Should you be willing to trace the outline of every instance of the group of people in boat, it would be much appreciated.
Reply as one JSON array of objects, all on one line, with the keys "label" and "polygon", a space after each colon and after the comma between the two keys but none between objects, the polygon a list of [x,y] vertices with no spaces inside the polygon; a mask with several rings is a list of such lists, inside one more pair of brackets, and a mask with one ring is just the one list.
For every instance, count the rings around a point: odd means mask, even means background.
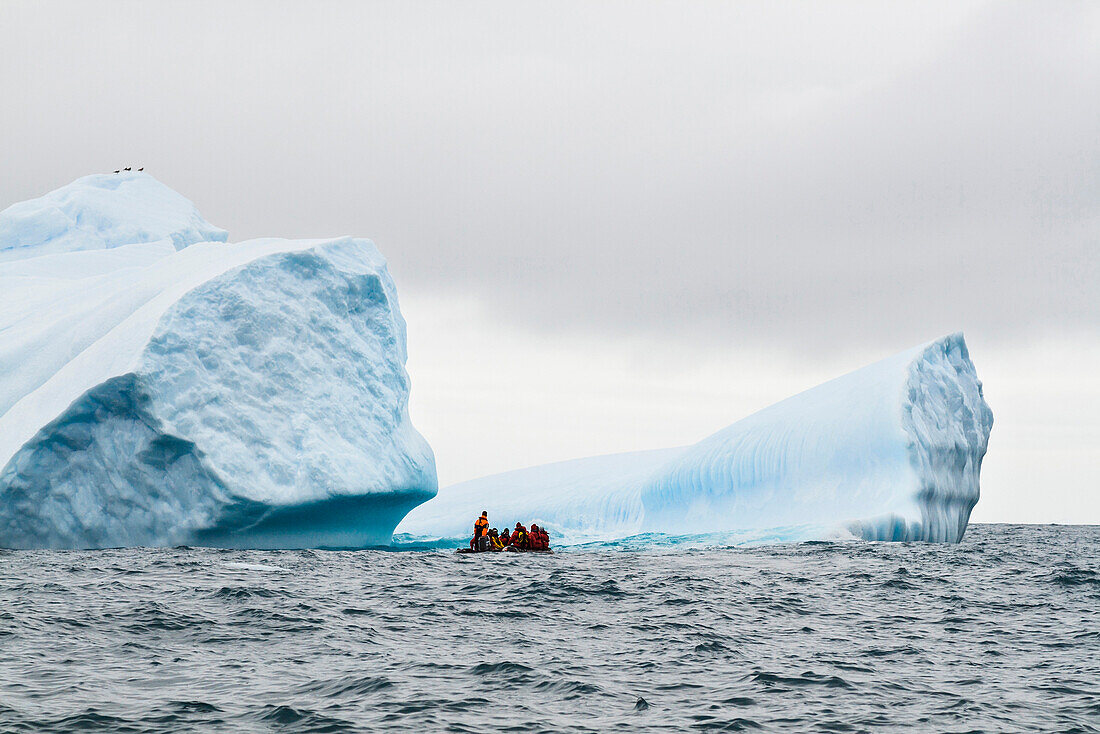
[{"label": "group of people in boat", "polygon": [[519,521],[511,532],[507,527],[502,531],[498,532],[497,528],[490,528],[486,510],[481,515],[474,523],[474,535],[470,542],[470,549],[474,551],[501,551],[509,547],[523,551],[550,551],[550,544],[549,535],[546,530],[533,523],[529,532]]}]

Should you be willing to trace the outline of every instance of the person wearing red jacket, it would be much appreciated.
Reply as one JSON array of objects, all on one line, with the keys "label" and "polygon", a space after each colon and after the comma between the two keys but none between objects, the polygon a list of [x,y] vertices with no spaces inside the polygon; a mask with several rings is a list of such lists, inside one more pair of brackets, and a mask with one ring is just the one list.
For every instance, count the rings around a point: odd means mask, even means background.
[{"label": "person wearing red jacket", "polygon": [[517,522],[512,534],[512,544],[518,549],[523,550],[527,550],[529,546],[529,537],[526,529],[521,523]]},{"label": "person wearing red jacket", "polygon": [[545,551],[549,550],[549,537],[548,533],[544,527],[539,527],[537,531],[538,541],[537,539],[538,550]]}]

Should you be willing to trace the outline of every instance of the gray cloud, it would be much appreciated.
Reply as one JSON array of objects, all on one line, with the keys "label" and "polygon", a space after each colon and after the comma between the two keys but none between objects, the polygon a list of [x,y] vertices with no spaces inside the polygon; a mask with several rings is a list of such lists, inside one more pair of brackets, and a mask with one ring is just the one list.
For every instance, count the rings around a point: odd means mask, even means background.
[{"label": "gray cloud", "polygon": [[600,4],[292,3],[8,3],[0,8],[0,58],[1,202],[30,198],[87,172],[139,164],[192,199],[235,239],[265,235],[314,236],[350,233],[373,237],[390,260],[402,292],[473,294],[524,328],[650,335],[777,345],[880,344],[892,350],[960,327],[994,340],[1058,331],[1100,334],[1100,241],[1100,15],[1094,5],[1071,3],[777,5],[777,3],[604,3]]},{"label": "gray cloud", "polygon": [[582,455],[689,443],[766,404],[889,353],[964,327],[996,417],[976,520],[1097,522],[1100,308],[1100,6],[1083,2],[621,2],[106,2],[0,2],[0,206],[43,193],[86,173],[139,164],[190,198],[233,238],[354,234],[373,237],[390,260],[409,318],[413,418],[436,450],[442,482]]}]

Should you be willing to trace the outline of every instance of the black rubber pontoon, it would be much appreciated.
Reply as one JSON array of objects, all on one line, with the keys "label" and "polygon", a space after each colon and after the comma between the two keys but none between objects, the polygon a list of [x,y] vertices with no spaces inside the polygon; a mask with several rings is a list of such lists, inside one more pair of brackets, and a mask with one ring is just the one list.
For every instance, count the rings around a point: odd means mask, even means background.
[{"label": "black rubber pontoon", "polygon": [[460,548],[456,549],[455,553],[460,554],[495,553],[507,552],[516,553],[554,554],[553,549],[541,550],[530,550],[520,549],[513,546],[509,546],[501,550],[495,549],[484,551],[479,551],[468,548]]}]

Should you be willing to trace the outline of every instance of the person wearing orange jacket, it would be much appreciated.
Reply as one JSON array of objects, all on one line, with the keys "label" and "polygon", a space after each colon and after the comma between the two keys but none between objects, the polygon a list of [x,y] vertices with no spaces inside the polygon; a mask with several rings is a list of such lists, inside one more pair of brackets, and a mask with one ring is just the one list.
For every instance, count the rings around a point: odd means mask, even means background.
[{"label": "person wearing orange jacket", "polygon": [[475,520],[474,527],[474,533],[470,545],[471,549],[478,550],[479,540],[483,535],[487,535],[489,525],[487,515],[487,511],[483,511],[480,517]]}]

